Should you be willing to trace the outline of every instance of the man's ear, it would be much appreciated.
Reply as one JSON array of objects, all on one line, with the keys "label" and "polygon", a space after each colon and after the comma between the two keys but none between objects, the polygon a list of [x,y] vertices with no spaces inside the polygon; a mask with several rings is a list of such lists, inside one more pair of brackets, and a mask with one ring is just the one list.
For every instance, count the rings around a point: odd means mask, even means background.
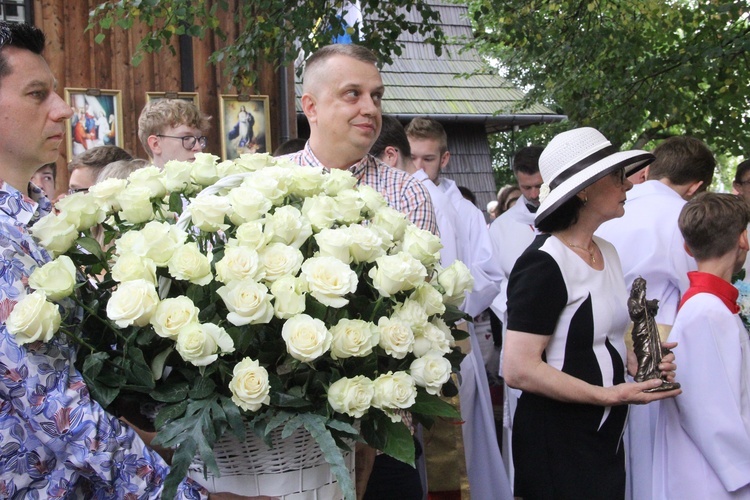
[{"label": "man's ear", "polygon": [[317,110],[315,97],[308,93],[304,93],[301,98],[301,104],[303,112],[307,118],[310,123],[316,123],[317,119]]},{"label": "man's ear", "polygon": [[741,234],[740,233],[738,244],[740,249],[747,251],[750,251],[750,244],[748,241],[748,232],[746,228]]},{"label": "man's ear", "polygon": [[703,185],[703,181],[696,181],[689,185],[683,196],[684,199],[689,200],[696,194]]},{"label": "man's ear", "polygon": [[689,256],[694,257],[694,256],[691,251],[688,247],[686,243],[683,242],[683,246],[686,252]]},{"label": "man's ear", "polygon": [[446,152],[442,154],[440,162],[440,170],[441,170],[445,169],[450,159],[450,151],[446,151]]},{"label": "man's ear", "polygon": [[392,146],[388,146],[384,149],[383,156],[383,161],[390,166],[396,168],[398,161],[398,156],[399,154],[397,149]]},{"label": "man's ear", "polygon": [[152,152],[152,156],[161,155],[162,153],[160,145],[160,138],[155,135],[150,135],[147,139],[147,143]]}]

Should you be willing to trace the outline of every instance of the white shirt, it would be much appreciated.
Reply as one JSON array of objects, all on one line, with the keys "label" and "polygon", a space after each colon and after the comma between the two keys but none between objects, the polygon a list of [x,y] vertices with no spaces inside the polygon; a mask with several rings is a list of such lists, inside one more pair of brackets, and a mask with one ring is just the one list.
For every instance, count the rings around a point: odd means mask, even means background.
[{"label": "white shirt", "polygon": [[507,211],[499,216],[489,227],[489,233],[495,256],[499,266],[500,274],[500,291],[492,305],[492,309],[504,324],[507,322],[507,288],[508,278],[517,259],[532,242],[539,233],[534,226],[535,213],[530,212],[527,207],[525,197],[521,196],[515,204]]},{"label": "white shirt", "polygon": [[623,269],[626,286],[630,289],[635,278],[642,276],[647,282],[647,299],[659,299],[659,310],[655,320],[659,323],[670,325],[673,323],[682,294],[689,288],[687,273],[698,268],[694,259],[688,255],[684,248],[684,241],[678,227],[678,217],[685,202],[678,193],[659,181],[651,180],[634,186],[627,194],[624,216],[602,224],[596,234],[612,243],[617,249]]},{"label": "white shirt", "polygon": [[429,177],[423,170],[419,169],[411,175],[419,180],[428,192],[432,201],[433,206],[440,235],[441,242],[443,246],[440,253],[440,262],[443,267],[449,266],[452,262],[458,258],[457,237],[455,228],[460,224],[459,216],[451,201],[448,197]]},{"label": "white shirt", "polygon": [[694,500],[750,499],[750,343],[747,332],[737,314],[732,314],[719,298],[709,293],[700,293],[688,299],[680,311],[668,338],[679,343],[674,352],[679,364],[676,380],[682,384],[683,393],[675,398],[662,400],[656,426],[654,454],[653,496],[655,500],[667,499]]},{"label": "white shirt", "polygon": [[438,187],[450,199],[460,218],[460,223],[456,227],[456,233],[458,244],[458,257],[469,269],[474,279],[474,287],[468,295],[462,309],[471,316],[475,317],[488,308],[499,292],[499,285],[501,274],[482,212],[473,204],[464,198],[453,180],[442,178]]}]

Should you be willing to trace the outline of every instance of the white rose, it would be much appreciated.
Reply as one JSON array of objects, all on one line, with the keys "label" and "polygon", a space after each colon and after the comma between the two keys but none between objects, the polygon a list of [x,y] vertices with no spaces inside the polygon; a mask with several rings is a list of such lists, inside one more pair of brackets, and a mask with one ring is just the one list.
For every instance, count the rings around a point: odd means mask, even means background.
[{"label": "white rose", "polygon": [[244,165],[235,163],[235,161],[231,160],[226,160],[221,162],[216,165],[218,177],[222,179],[229,176],[237,174],[245,173],[250,172],[242,166]]},{"label": "white rose", "polygon": [[225,248],[225,253],[221,260],[215,265],[217,279],[225,284],[230,282],[249,278],[258,281],[264,278],[265,274],[260,264],[260,260],[258,252],[250,248],[241,246],[230,246]]},{"label": "white rose", "polygon": [[354,263],[371,262],[386,253],[383,247],[383,240],[378,233],[370,228],[356,224],[348,227],[351,239],[351,244],[349,249]]},{"label": "white rose", "polygon": [[264,231],[270,238],[270,242],[277,241],[298,248],[312,235],[312,227],[309,221],[303,217],[300,211],[291,205],[278,207],[273,214],[266,216],[265,220]]},{"label": "white rose", "polygon": [[241,166],[244,171],[248,172],[260,170],[268,166],[273,165],[276,159],[268,153],[242,153],[239,158],[234,160],[235,163]]},{"label": "white rose", "polygon": [[76,226],[67,221],[58,215],[50,214],[37,221],[34,225],[30,227],[30,231],[34,237],[38,239],[41,246],[45,248],[53,257],[63,253],[71,248],[79,236]]},{"label": "white rose", "polygon": [[270,401],[270,387],[267,370],[259,364],[259,362],[248,357],[246,357],[234,366],[232,379],[228,385],[232,394],[232,401],[238,406],[244,410],[253,412],[259,410],[263,404],[269,405]]},{"label": "white rose", "polygon": [[133,184],[147,188],[150,192],[150,198],[163,198],[167,193],[161,171],[158,167],[152,165],[146,167],[140,168],[132,172],[128,177],[128,181]]},{"label": "white rose", "polygon": [[293,172],[302,167],[297,166],[292,169],[275,165],[271,165],[263,169],[262,172],[255,172],[261,174],[266,177],[274,179],[277,181],[277,187],[284,196],[290,195],[290,189],[293,183]]},{"label": "white rose", "polygon": [[415,382],[411,375],[403,371],[399,371],[395,373],[391,372],[381,375],[373,381],[374,390],[372,406],[382,409],[407,409],[414,405],[416,401],[417,390]]},{"label": "white rose", "polygon": [[76,227],[77,231],[83,231],[104,221],[106,217],[106,214],[102,207],[94,197],[84,193],[78,193],[66,196],[58,201],[55,206],[60,212],[59,216],[65,219]]},{"label": "white rose", "polygon": [[350,250],[353,241],[351,235],[350,228],[345,226],[333,229],[324,229],[319,233],[314,236],[316,242],[319,248],[319,255],[322,257],[326,256],[335,258],[348,265],[352,261]]},{"label": "white rose", "polygon": [[310,293],[316,300],[329,307],[340,308],[346,305],[350,301],[344,298],[345,294],[356,292],[358,281],[356,273],[346,264],[332,257],[313,257],[304,262],[301,268],[302,276],[307,282]]},{"label": "white rose", "polygon": [[320,193],[323,188],[324,178],[328,176],[324,172],[322,167],[318,168],[314,167],[297,167],[293,169],[293,174],[291,177],[291,183],[289,187],[290,194],[294,194],[301,197],[310,197]]},{"label": "white rose", "polygon": [[126,188],[117,195],[116,199],[121,208],[120,213],[123,219],[133,224],[139,224],[151,220],[154,215],[152,203],[150,197],[150,191],[145,187],[129,184]]},{"label": "white rose", "polygon": [[195,191],[195,187],[192,182],[192,178],[191,174],[193,166],[191,162],[173,160],[169,160],[164,166],[164,175],[163,180],[165,187],[168,192],[177,192],[186,194],[190,194]]},{"label": "white rose", "polygon": [[413,352],[415,356],[420,357],[431,351],[437,351],[446,354],[450,352],[452,344],[454,340],[450,332],[446,335],[445,331],[432,323],[427,323],[423,329],[419,332],[415,333],[415,342]]},{"label": "white rose", "polygon": [[191,299],[185,296],[170,298],[166,298],[159,303],[153,315],[150,320],[155,332],[161,337],[166,338],[176,339],[181,330],[192,323],[198,323],[199,310],[195,305]]},{"label": "white rose", "polygon": [[217,168],[217,163],[220,158],[214,155],[206,153],[196,153],[194,161],[192,162],[191,175],[192,181],[201,186],[210,186],[219,180]]},{"label": "white rose", "polygon": [[359,195],[365,205],[366,210],[371,214],[375,214],[382,208],[387,207],[387,202],[383,196],[383,195],[370,186],[360,185],[357,189]]},{"label": "white rose", "polygon": [[428,323],[428,316],[422,306],[416,301],[408,299],[401,304],[397,304],[391,317],[402,321],[406,323],[411,327],[412,331],[416,334],[422,331]]},{"label": "white rose", "polygon": [[199,323],[195,322],[185,325],[180,331],[176,340],[176,348],[182,359],[196,366],[206,366],[217,360],[219,354],[224,354],[234,352],[234,346],[232,338],[228,335],[224,329],[212,323]]},{"label": "white rose", "polygon": [[361,418],[370,408],[374,392],[374,385],[372,381],[364,376],[360,375],[352,378],[343,378],[336,381],[329,387],[327,396],[329,404],[334,411],[348,415],[354,418]]},{"label": "white rose", "polygon": [[45,292],[47,298],[52,301],[57,301],[72,294],[76,284],[76,267],[72,260],[66,255],[62,255],[54,260],[36,268],[28,278],[28,283],[31,288]]},{"label": "white rose", "polygon": [[269,176],[263,171],[255,172],[244,179],[242,185],[251,187],[259,191],[274,204],[279,204],[287,193],[281,188],[277,179]]},{"label": "white rose", "polygon": [[121,283],[141,279],[147,281],[155,286],[157,285],[156,266],[152,259],[140,256],[133,253],[126,253],[118,257],[111,269],[111,275],[114,280]]},{"label": "white rose", "polygon": [[230,203],[232,210],[230,218],[233,223],[238,226],[245,222],[256,220],[261,218],[271,209],[272,205],[271,201],[264,196],[261,192],[248,186],[241,186],[231,190],[227,197]]},{"label": "white rose", "polygon": [[373,285],[383,297],[389,297],[398,292],[415,288],[423,283],[427,275],[427,271],[423,264],[406,252],[400,252],[395,255],[388,255],[379,257],[375,260],[376,266],[370,269],[368,275],[373,281]]},{"label": "white rose", "polygon": [[346,190],[341,192],[335,197],[336,207],[340,220],[348,224],[357,223],[362,220],[362,215],[361,213],[365,206],[364,202],[357,191],[351,190]]},{"label": "white rose", "polygon": [[106,308],[107,316],[116,323],[119,328],[124,328],[134,324],[137,326],[142,327],[148,324],[159,302],[159,297],[153,284],[141,279],[121,283],[111,295]]},{"label": "white rose", "polygon": [[323,191],[330,196],[334,196],[345,190],[352,189],[356,186],[357,180],[348,170],[332,169],[325,176],[323,183]]},{"label": "white rose", "polygon": [[268,243],[268,238],[263,230],[263,221],[258,220],[244,223],[237,227],[235,234],[237,245],[247,247],[254,250],[258,250]]},{"label": "white rose", "polygon": [[262,249],[259,253],[260,262],[265,272],[265,281],[272,282],[286,275],[296,276],[299,271],[304,259],[303,254],[296,248],[280,243],[272,243]]},{"label": "white rose", "polygon": [[198,196],[192,200],[188,209],[190,212],[193,225],[206,232],[214,232],[226,229],[229,225],[225,223],[225,217],[230,214],[231,208],[230,201],[224,196],[209,195],[211,196]]},{"label": "white rose", "polygon": [[438,262],[440,258],[440,249],[443,248],[440,238],[428,231],[421,229],[414,225],[408,225],[405,231],[402,249],[410,254],[421,262],[426,266],[430,266]]},{"label": "white rose", "polygon": [[270,288],[270,292],[274,297],[274,312],[275,316],[281,319],[287,319],[305,311],[305,288],[304,283],[301,279],[290,276],[283,276],[273,282]]},{"label": "white rose", "polygon": [[287,351],[293,358],[303,362],[309,362],[313,361],[321,356],[330,349],[332,338],[331,334],[327,329],[324,323],[320,320],[305,314],[301,314],[287,320],[282,327],[282,337],[286,343]]},{"label": "white rose", "polygon": [[451,371],[451,363],[438,351],[431,351],[412,362],[409,370],[417,386],[424,387],[429,394],[435,395],[439,394],[443,385],[450,379]]},{"label": "white rose", "polygon": [[408,353],[412,352],[415,339],[414,334],[408,324],[403,321],[381,317],[377,326],[379,338],[379,345],[385,350],[387,354],[397,359],[403,359]]},{"label": "white rose", "polygon": [[416,288],[409,298],[416,301],[424,308],[425,312],[428,316],[432,316],[436,314],[443,314],[445,311],[445,306],[443,302],[443,296],[435,287],[428,283],[424,283]]},{"label": "white rose", "polygon": [[443,319],[439,317],[436,317],[431,320],[431,324],[437,328],[441,331],[451,347],[455,346],[455,340],[453,336],[450,328]]},{"label": "white rose", "polygon": [[336,221],[338,216],[336,208],[337,204],[332,197],[324,195],[310,197],[305,199],[301,211],[302,215],[310,222],[313,228],[317,231],[332,227]]},{"label": "white rose", "polygon": [[458,306],[462,303],[465,293],[472,289],[474,281],[468,268],[463,262],[456,260],[448,267],[439,271],[437,277],[437,283],[445,289],[444,303]]},{"label": "white rose", "polygon": [[106,212],[115,211],[119,211],[121,208],[117,199],[117,195],[126,188],[128,180],[116,178],[109,178],[95,184],[90,187],[88,193],[102,208]]},{"label": "white rose", "polygon": [[47,301],[44,291],[36,291],[25,296],[14,306],[5,323],[7,330],[16,337],[16,342],[19,346],[37,341],[48,342],[59,328],[61,323],[61,316],[58,308],[54,303]]},{"label": "white rose", "polygon": [[377,210],[372,217],[372,224],[377,227],[383,230],[385,234],[389,235],[389,239],[392,241],[398,241],[402,239],[408,222],[406,215],[388,206],[384,206]]},{"label": "white rose", "polygon": [[147,257],[153,260],[158,267],[165,267],[175,251],[183,245],[187,238],[187,233],[183,230],[172,224],[165,222],[151,221],[146,224],[143,229],[139,231],[141,237],[134,241],[133,253]]},{"label": "white rose", "polygon": [[213,276],[211,272],[211,256],[203,255],[195,242],[190,242],[177,248],[174,252],[168,263],[169,272],[172,277],[179,280],[184,280],[200,286],[206,285],[213,280]]},{"label": "white rose", "polygon": [[128,231],[123,233],[114,241],[116,249],[116,254],[120,255],[131,254],[135,254],[140,256],[140,252],[145,252],[146,250],[143,241],[143,236],[140,231]]},{"label": "white rose", "polygon": [[221,297],[228,310],[227,320],[235,326],[240,326],[250,324],[264,324],[269,322],[273,315],[274,309],[271,303],[271,297],[266,286],[251,279],[242,279],[233,281],[217,290],[217,294]]},{"label": "white rose", "polygon": [[379,337],[378,330],[375,325],[370,322],[354,319],[341,319],[337,324],[330,329],[332,335],[331,356],[334,359],[354,357],[363,357],[372,353],[372,348],[378,345]]}]

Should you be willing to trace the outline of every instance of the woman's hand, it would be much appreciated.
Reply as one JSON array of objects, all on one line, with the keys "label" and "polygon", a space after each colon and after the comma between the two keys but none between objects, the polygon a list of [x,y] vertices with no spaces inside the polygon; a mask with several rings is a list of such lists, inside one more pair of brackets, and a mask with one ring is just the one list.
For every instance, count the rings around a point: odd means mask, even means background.
[{"label": "woman's hand", "polygon": [[642,382],[623,383],[607,388],[613,395],[613,405],[626,404],[647,404],[659,400],[677,396],[682,392],[681,388],[668,391],[652,392],[644,392],[644,391],[658,387],[664,383],[661,379],[652,379]]},{"label": "woman's hand", "polygon": [[675,354],[670,350],[677,346],[677,342],[662,342],[661,345],[663,353],[667,353],[662,358],[658,367],[661,372],[662,377],[666,378],[668,382],[674,382],[675,377],[675,373],[677,366],[675,362]]}]

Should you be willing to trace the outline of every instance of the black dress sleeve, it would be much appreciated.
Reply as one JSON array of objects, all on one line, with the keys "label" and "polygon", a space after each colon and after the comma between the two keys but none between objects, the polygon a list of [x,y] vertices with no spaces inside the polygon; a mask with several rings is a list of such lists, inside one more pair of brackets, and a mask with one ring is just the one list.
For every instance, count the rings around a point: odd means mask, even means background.
[{"label": "black dress sleeve", "polygon": [[543,335],[552,335],[561,313],[567,302],[567,288],[558,264],[553,257],[546,252],[538,249],[538,245],[532,244],[517,260],[510,274],[507,292],[508,329],[518,331]]}]

